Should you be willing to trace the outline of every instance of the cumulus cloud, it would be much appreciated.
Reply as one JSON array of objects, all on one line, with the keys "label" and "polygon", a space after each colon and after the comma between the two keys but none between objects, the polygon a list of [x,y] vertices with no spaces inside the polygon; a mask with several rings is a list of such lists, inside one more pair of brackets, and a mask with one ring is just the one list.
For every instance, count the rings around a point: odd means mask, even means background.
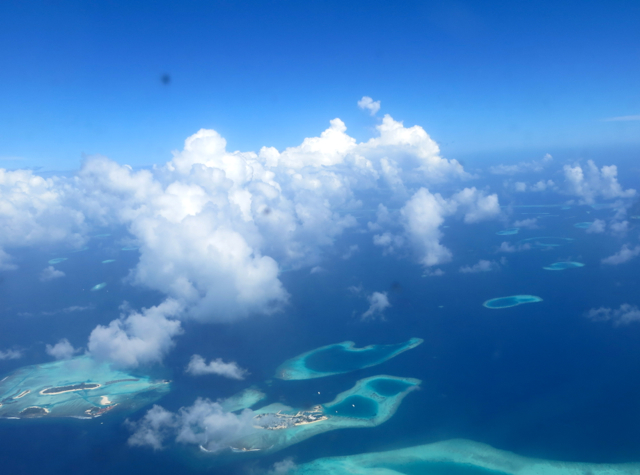
[{"label": "cumulus cloud", "polygon": [[370,305],[367,311],[362,314],[362,320],[372,319],[378,316],[381,317],[383,316],[384,310],[391,306],[388,299],[387,292],[374,292],[369,296],[367,298]]},{"label": "cumulus cloud", "polygon": [[612,265],[616,265],[624,263],[640,255],[640,245],[633,248],[630,248],[628,244],[624,244],[619,252],[613,255],[603,259],[600,261],[604,264]]},{"label": "cumulus cloud", "polygon": [[537,229],[538,227],[537,218],[526,218],[528,219],[519,220],[515,221],[513,225],[514,227],[532,229]]},{"label": "cumulus cloud", "polygon": [[241,437],[256,431],[253,425],[253,412],[245,409],[241,414],[236,414],[225,411],[219,403],[198,398],[192,406],[184,407],[174,414],[157,405],[147,412],[143,418],[136,422],[127,421],[127,425],[133,433],[128,440],[129,445],[136,446],[145,446],[157,450],[162,449],[166,440],[171,438],[180,443],[197,445],[210,452],[218,452],[233,447],[234,442]]},{"label": "cumulus cloud", "polygon": [[69,197],[69,193],[62,179],[56,178],[46,179],[34,174],[31,170],[19,170],[11,171],[0,168],[0,237],[0,271],[15,268],[15,264],[10,264],[6,248],[21,247],[63,242],[73,246],[80,246],[84,241],[82,234],[85,230],[85,219],[83,214]]},{"label": "cumulus cloud", "polygon": [[39,280],[43,282],[46,282],[59,278],[66,276],[64,272],[56,269],[52,266],[48,266],[40,273]]},{"label": "cumulus cloud", "polygon": [[511,253],[523,251],[531,249],[531,245],[527,243],[523,244],[518,244],[514,245],[507,242],[503,241],[497,250],[497,252]]},{"label": "cumulus cloud", "polygon": [[630,198],[636,196],[636,190],[632,189],[624,190],[617,180],[617,167],[614,165],[608,166],[604,166],[599,170],[593,161],[589,160],[584,168],[579,165],[572,166],[566,165],[563,168],[565,180],[566,193],[579,197],[585,203],[589,204],[594,203],[596,198],[601,197],[605,199],[620,198]]},{"label": "cumulus cloud", "polygon": [[640,310],[637,306],[624,303],[618,309],[614,309],[602,307],[597,309],[592,309],[584,315],[585,317],[593,321],[612,321],[614,326],[621,326],[640,321]]},{"label": "cumulus cloud", "polygon": [[68,359],[72,358],[74,354],[80,351],[80,349],[75,349],[71,344],[68,339],[64,338],[54,345],[46,344],[46,353],[51,356],[58,360]]},{"label": "cumulus cloud", "polygon": [[18,359],[22,357],[22,350],[9,349],[7,350],[0,350],[0,360],[9,360]]},{"label": "cumulus cloud", "polygon": [[379,111],[380,107],[380,101],[373,101],[372,97],[364,96],[358,102],[358,107],[364,110],[368,110],[371,116],[375,115]]},{"label": "cumulus cloud", "polygon": [[484,260],[480,260],[479,262],[472,266],[466,266],[460,267],[459,272],[464,273],[474,273],[487,272],[499,269],[500,267],[499,263],[495,261]]},{"label": "cumulus cloud", "polygon": [[430,269],[428,268],[423,272],[422,277],[438,277],[444,275],[445,273],[442,269],[438,268],[434,269]]},{"label": "cumulus cloud", "polygon": [[[442,235],[440,228],[444,221],[445,217],[452,215],[459,211],[463,214],[465,223],[475,223],[480,221],[497,217],[501,213],[497,195],[493,194],[488,196],[475,188],[467,188],[453,195],[449,200],[445,199],[438,193],[433,194],[425,188],[421,188],[408,200],[400,212],[404,233],[411,244],[418,257],[419,262],[426,267],[442,264],[451,260],[452,252],[440,242]],[[380,245],[397,245],[397,241],[391,234],[374,236],[374,243]]]},{"label": "cumulus cloud", "polygon": [[493,166],[489,168],[490,173],[500,175],[512,175],[531,172],[538,172],[543,170],[547,165],[553,161],[553,157],[549,153],[545,154],[541,160],[535,160],[528,162],[523,162],[513,165],[507,165],[501,164],[497,166]]},{"label": "cumulus cloud", "polygon": [[220,358],[213,360],[207,364],[205,360],[202,356],[196,354],[192,356],[190,361],[186,369],[186,372],[194,376],[214,374],[232,379],[243,380],[248,370],[243,369],[235,362],[226,363]]},{"label": "cumulus cloud", "polygon": [[293,472],[297,469],[297,466],[290,457],[283,460],[275,463],[272,468],[272,469],[267,472],[267,475],[285,475],[289,474]]},{"label": "cumulus cloud", "polygon": [[183,309],[180,303],[172,299],[168,299],[159,305],[137,312],[133,311],[128,314],[121,314],[120,318],[112,321],[107,326],[99,325],[93,330],[89,338],[88,350],[91,355],[99,359],[106,359],[125,367],[132,367],[161,361],[164,356],[174,345],[173,338],[182,332],[181,323],[175,319]]},{"label": "cumulus cloud", "polygon": [[591,224],[585,231],[590,234],[597,233],[602,233],[605,231],[606,225],[605,220],[595,219]]}]

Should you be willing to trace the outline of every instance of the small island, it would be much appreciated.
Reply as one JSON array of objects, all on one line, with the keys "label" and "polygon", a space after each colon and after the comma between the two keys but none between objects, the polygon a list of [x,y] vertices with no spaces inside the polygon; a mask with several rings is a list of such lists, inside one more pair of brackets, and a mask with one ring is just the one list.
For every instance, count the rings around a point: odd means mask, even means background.
[{"label": "small island", "polygon": [[[294,409],[280,403],[275,403],[256,410],[253,417],[253,432],[243,434],[230,442],[229,449],[232,454],[245,454],[254,452],[273,453],[318,434],[337,429],[375,427],[390,419],[395,413],[404,397],[418,388],[421,381],[417,379],[380,375],[359,380],[353,388],[339,394],[333,401],[306,409]],[[207,446],[201,446],[202,452],[211,452]]]},{"label": "small island", "polygon": [[557,262],[543,268],[544,270],[557,271],[569,269],[573,268],[577,268],[584,267],[585,264],[579,262],[567,261]]},{"label": "small island", "polygon": [[421,344],[424,340],[417,338],[413,338],[406,342],[397,344],[381,345],[371,345],[361,348],[356,348],[354,342],[349,341],[322,347],[303,354],[286,361],[277,369],[276,377],[285,380],[297,380],[310,379],[345,373],[377,365]]},{"label": "small island", "polygon": [[148,377],[139,375],[134,376],[121,371],[112,369],[108,363],[96,361],[89,356],[85,355],[75,358],[37,365],[25,366],[11,373],[0,381],[0,417],[9,419],[67,417],[85,419],[98,417],[116,408],[127,412],[136,410],[145,405],[154,402],[170,390],[170,386],[166,380],[153,380]]},{"label": "small island", "polygon": [[513,296],[503,297],[491,299],[484,302],[483,306],[490,309],[497,309],[508,308],[516,306],[523,304],[540,302],[544,300],[539,297],[531,295],[515,295]]}]

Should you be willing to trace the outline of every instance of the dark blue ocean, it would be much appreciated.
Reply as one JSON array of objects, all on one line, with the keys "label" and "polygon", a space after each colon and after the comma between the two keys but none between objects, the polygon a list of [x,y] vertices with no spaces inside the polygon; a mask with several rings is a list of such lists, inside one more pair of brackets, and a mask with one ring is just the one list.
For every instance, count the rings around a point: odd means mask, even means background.
[{"label": "dark blue ocean", "polygon": [[[270,456],[222,465],[197,455],[192,447],[170,445],[162,451],[130,447],[123,415],[87,420],[0,420],[0,457],[3,474],[95,474],[258,473],[289,456],[298,464],[322,457],[385,450],[455,438],[467,438],[526,456],[582,462],[640,462],[640,323],[616,327],[610,322],[592,322],[583,315],[590,309],[640,303],[638,265],[632,261],[618,266],[602,266],[599,260],[618,251],[626,239],[587,233],[573,224],[612,216],[612,210],[573,205],[568,211],[555,208],[513,208],[513,220],[536,216],[541,229],[523,229],[516,236],[496,236],[504,226],[498,222],[465,225],[454,219],[448,220],[442,241],[455,255],[442,276],[426,277],[411,255],[384,256],[368,234],[355,231],[342,236],[321,264],[323,272],[310,273],[309,268],[282,273],[281,278],[292,298],[283,312],[227,324],[184,323],[185,331],[161,367],[150,370],[171,377],[174,390],[157,403],[172,411],[192,404],[197,397],[225,398],[251,385],[268,392],[268,402],[280,402],[300,408],[330,401],[361,378],[381,374],[422,379],[421,389],[408,394],[391,420],[376,428],[337,430],[316,436]],[[127,276],[139,257],[136,251],[120,251],[124,230],[103,229],[112,236],[90,240],[87,251],[71,253],[62,247],[14,252],[20,270],[3,273],[0,282],[1,309],[0,348],[23,347],[24,358],[0,361],[2,375],[24,365],[49,361],[43,346],[67,337],[75,347],[84,346],[93,327],[118,317],[123,300],[136,309],[161,303],[163,295],[130,285]],[[401,343],[413,337],[425,339],[423,344],[377,366],[341,375],[303,381],[274,380],[275,369],[285,360],[320,346],[350,340],[358,345]],[[234,361],[251,372],[243,382],[212,376],[193,377],[183,373],[190,357],[194,354]],[[499,244],[537,236],[569,237],[576,240],[555,248],[496,254]],[[387,291],[391,305],[383,320],[362,321],[359,316],[369,307],[366,299],[347,288],[360,285],[366,292]],[[490,298],[527,293],[541,297],[542,302],[493,311],[481,305]],[[479,259],[498,260],[504,256],[507,261],[497,271],[472,274],[458,273],[458,267],[475,264]],[[43,284],[37,277],[50,258],[68,257],[57,266],[67,277]],[[586,267],[556,272],[541,269],[558,260],[582,261]],[[341,257],[355,243],[360,249],[348,260]],[[363,225],[375,215],[365,212],[357,217]],[[139,420],[149,407],[125,417]],[[106,288],[92,293],[89,288],[106,281]],[[632,222],[631,236],[637,235],[638,221]]]}]

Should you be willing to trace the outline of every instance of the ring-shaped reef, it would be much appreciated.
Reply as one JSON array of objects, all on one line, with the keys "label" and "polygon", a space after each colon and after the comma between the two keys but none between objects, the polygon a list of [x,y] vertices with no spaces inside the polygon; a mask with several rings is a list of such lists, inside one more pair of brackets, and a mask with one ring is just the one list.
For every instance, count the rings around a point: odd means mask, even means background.
[{"label": "ring-shaped reef", "polygon": [[515,295],[513,296],[501,297],[488,300],[483,303],[483,306],[490,309],[497,309],[508,308],[528,303],[534,303],[543,301],[543,299],[539,297],[531,295]]},{"label": "ring-shaped reef", "polygon": [[593,223],[594,222],[582,222],[574,224],[574,227],[580,229],[586,229],[590,227]]},{"label": "ring-shaped reef", "polygon": [[557,262],[552,264],[548,266],[543,267],[543,269],[553,271],[557,271],[569,269],[573,268],[577,268],[584,267],[585,264],[579,262],[569,261],[565,261],[563,262]]},{"label": "ring-shaped reef", "polygon": [[520,240],[517,244],[521,245],[525,245],[527,244],[532,247],[542,249],[557,247],[567,244],[576,240],[572,238],[556,237],[546,237],[533,237]]},{"label": "ring-shaped reef", "polygon": [[356,349],[354,342],[349,341],[330,345],[319,348],[285,361],[276,371],[276,377],[285,380],[298,380],[311,379],[349,372],[377,365],[421,344],[423,340],[419,338],[413,338],[404,343],[384,345],[371,345]]},{"label": "ring-shaped reef", "polygon": [[68,417],[84,419],[97,417],[116,408],[130,412],[156,401],[170,390],[170,383],[165,380],[152,380],[149,376],[129,374],[119,370],[115,370],[107,363],[94,361],[90,356],[81,356],[72,359],[37,365],[23,367],[13,372],[0,381],[0,418],[15,419],[45,417]]},{"label": "ring-shaped reef", "polygon": [[[376,427],[392,417],[406,395],[418,388],[421,381],[413,378],[401,378],[384,375],[380,375],[359,380],[354,387],[337,395],[333,401],[304,410],[295,409],[280,403],[274,403],[254,411],[253,422],[253,430],[229,441],[229,446],[233,453],[259,452],[263,454],[276,452],[315,435],[336,429]],[[208,451],[206,447],[200,446],[204,453]]]},{"label": "ring-shaped reef", "polygon": [[488,445],[464,439],[454,439],[434,443],[381,452],[376,452],[347,456],[322,458],[298,466],[289,472],[290,475],[345,475],[362,474],[385,475],[445,474],[468,475],[577,475],[583,474],[596,475],[640,475],[640,463],[618,464],[604,464],[554,461],[524,457],[510,452],[496,449]]},{"label": "ring-shaped reef", "polygon": [[507,235],[514,235],[519,233],[520,228],[516,227],[515,228],[511,228],[503,230],[496,232],[497,235],[502,235],[500,236]]}]

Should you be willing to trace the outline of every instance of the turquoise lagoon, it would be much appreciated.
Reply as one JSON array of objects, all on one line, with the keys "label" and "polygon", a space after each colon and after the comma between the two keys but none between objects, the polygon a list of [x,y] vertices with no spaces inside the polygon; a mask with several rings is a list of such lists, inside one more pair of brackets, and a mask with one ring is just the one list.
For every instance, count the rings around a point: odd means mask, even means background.
[{"label": "turquoise lagoon", "polygon": [[318,475],[322,474],[343,475],[363,474],[380,475],[415,475],[422,474],[445,475],[631,475],[640,475],[640,464],[603,464],[551,461],[520,456],[513,453],[496,449],[488,445],[463,439],[455,439],[389,451],[368,453],[342,457],[321,458],[301,465],[288,473],[292,475]]},{"label": "turquoise lagoon", "polygon": [[103,283],[105,282],[98,284],[94,286],[89,290],[92,291],[97,291],[102,289],[106,287],[107,285],[107,283]]},{"label": "turquoise lagoon", "polygon": [[134,375],[113,369],[106,363],[98,362],[88,356],[81,356],[72,359],[37,365],[23,367],[13,372],[0,381],[0,417],[13,419],[41,417],[68,417],[84,419],[97,417],[114,409],[132,411],[156,401],[171,390],[167,380],[153,380],[146,376]]},{"label": "turquoise lagoon", "polygon": [[349,341],[322,347],[303,354],[286,361],[277,369],[276,377],[285,380],[297,380],[310,379],[345,373],[377,365],[421,344],[424,340],[417,338],[413,338],[404,343],[385,345],[371,345],[361,348],[356,348],[354,342]]},{"label": "turquoise lagoon", "polygon": [[579,262],[567,261],[562,262],[557,262],[542,268],[546,270],[556,271],[574,268],[584,267],[585,264]]},{"label": "turquoise lagoon", "polygon": [[[243,454],[258,452],[262,454],[275,452],[319,434],[338,429],[376,427],[392,417],[406,395],[418,388],[421,381],[417,379],[380,375],[359,380],[353,388],[338,394],[333,401],[305,410],[295,409],[280,403],[271,404],[254,411],[255,417],[254,430],[231,441],[230,446],[234,452]],[[384,382],[397,382],[403,384],[403,389],[391,395],[384,395],[373,389],[378,385],[384,386]],[[313,420],[303,419],[311,415]],[[205,447],[200,448],[206,452]]]},{"label": "turquoise lagoon", "polygon": [[519,305],[529,303],[541,302],[543,299],[539,297],[531,295],[514,295],[516,296],[501,297],[488,300],[483,303],[483,306],[490,309],[497,309],[513,307]]},{"label": "turquoise lagoon", "polygon": [[593,223],[594,222],[581,222],[579,223],[574,224],[575,229],[576,228],[583,229],[586,229],[590,227]]},{"label": "turquoise lagoon", "polygon": [[113,259],[106,259],[108,260],[104,260],[103,259],[102,264],[106,264],[115,262],[115,260]]}]

